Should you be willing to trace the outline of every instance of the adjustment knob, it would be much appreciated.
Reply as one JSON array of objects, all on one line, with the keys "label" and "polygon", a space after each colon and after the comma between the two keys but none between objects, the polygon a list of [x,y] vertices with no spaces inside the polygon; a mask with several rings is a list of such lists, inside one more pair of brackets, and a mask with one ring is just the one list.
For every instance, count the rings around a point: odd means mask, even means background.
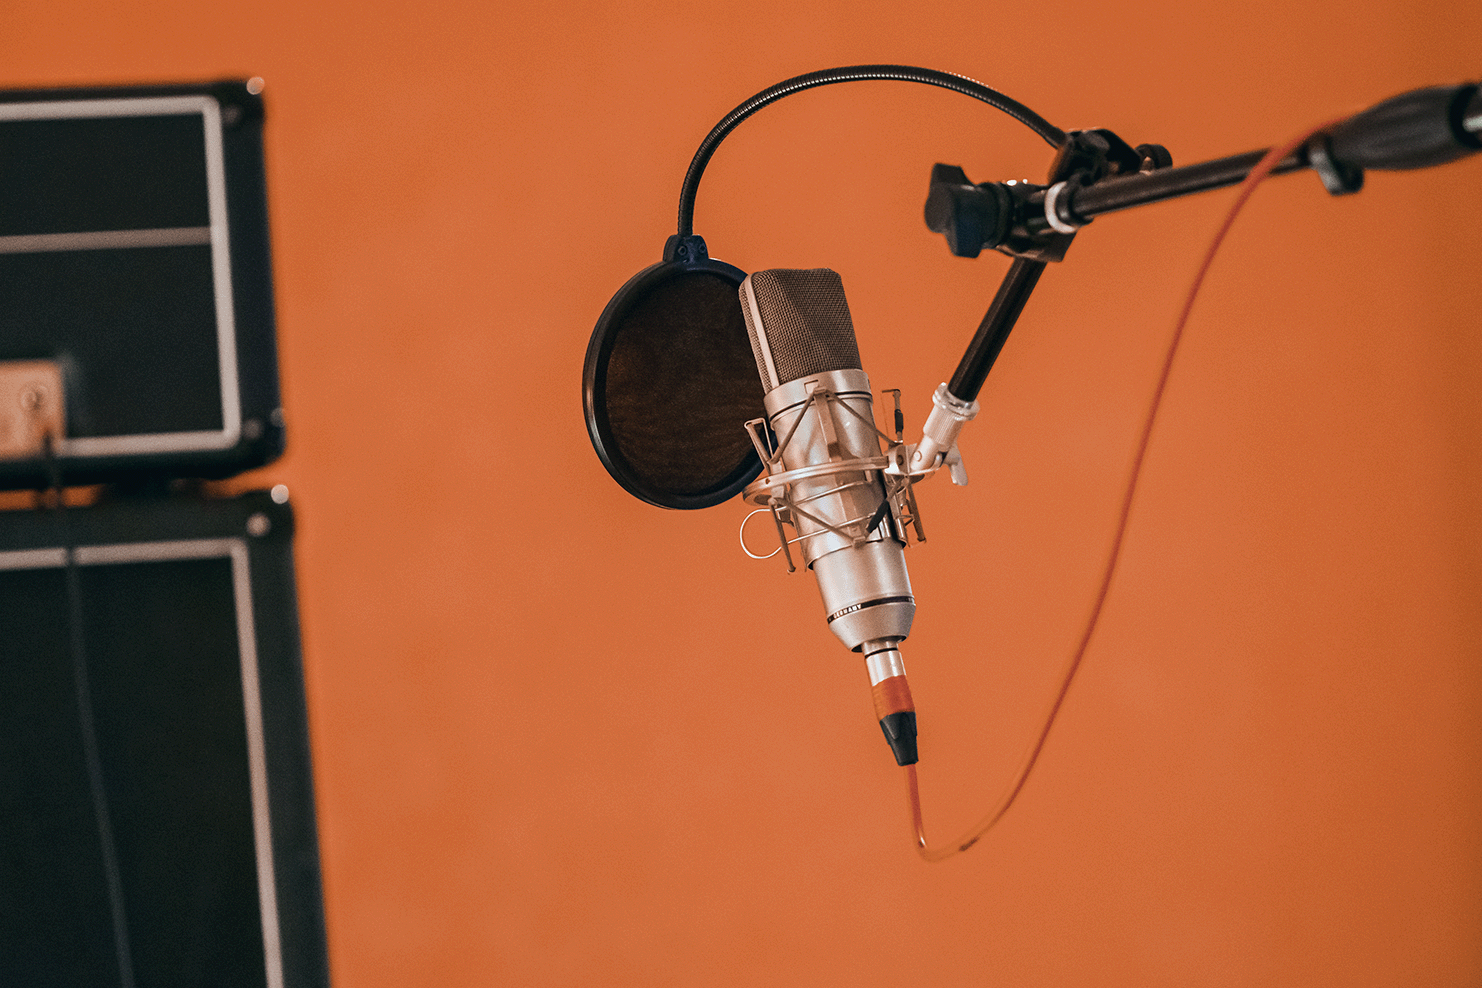
[{"label": "adjustment knob", "polygon": [[952,254],[962,257],[977,257],[983,248],[993,248],[1002,242],[1007,233],[1010,212],[1007,192],[996,184],[981,186],[972,184],[960,167],[938,163],[933,167],[924,214],[927,227],[934,232],[944,234]]}]

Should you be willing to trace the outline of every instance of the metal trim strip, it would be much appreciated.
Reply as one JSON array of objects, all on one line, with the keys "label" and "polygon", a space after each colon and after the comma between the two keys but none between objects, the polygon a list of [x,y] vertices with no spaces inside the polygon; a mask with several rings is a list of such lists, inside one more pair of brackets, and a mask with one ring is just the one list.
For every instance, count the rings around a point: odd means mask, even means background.
[{"label": "metal trim strip", "polygon": [[211,241],[211,228],[206,226],[98,231],[67,233],[0,236],[0,254],[11,254],[182,246],[210,245]]}]

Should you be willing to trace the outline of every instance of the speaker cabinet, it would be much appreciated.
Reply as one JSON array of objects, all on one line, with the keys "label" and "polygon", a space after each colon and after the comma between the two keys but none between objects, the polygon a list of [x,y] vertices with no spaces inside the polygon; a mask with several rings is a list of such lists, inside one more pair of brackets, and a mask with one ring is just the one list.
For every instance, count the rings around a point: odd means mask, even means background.
[{"label": "speaker cabinet", "polygon": [[[224,477],[267,463],[283,452],[283,419],[279,399],[263,154],[263,106],[257,82],[197,86],[0,91],[0,392],[9,372],[33,374],[39,362],[60,382],[63,426],[56,452],[68,484],[101,482],[135,476]],[[47,479],[37,450],[0,451],[0,487],[27,487]],[[6,419],[18,413],[13,402],[0,402],[0,435],[18,430]]]},{"label": "speaker cabinet", "polygon": [[254,493],[228,500],[127,500],[91,508],[0,512],[0,984],[31,986],[147,986],[151,988],[327,986],[326,945],[291,550],[293,515],[269,493]]}]

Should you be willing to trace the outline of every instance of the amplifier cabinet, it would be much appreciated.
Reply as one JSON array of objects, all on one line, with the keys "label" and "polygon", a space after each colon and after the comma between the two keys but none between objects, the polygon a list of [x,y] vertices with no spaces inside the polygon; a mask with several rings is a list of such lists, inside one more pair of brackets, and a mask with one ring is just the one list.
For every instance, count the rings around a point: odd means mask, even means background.
[{"label": "amplifier cabinet", "polygon": [[[261,84],[257,80],[197,86],[0,91],[0,395],[7,391],[7,378],[36,372],[38,362],[61,382],[62,433],[56,448],[67,483],[92,483],[136,475],[220,478],[268,463],[283,450],[264,171]],[[42,457],[35,447],[0,452],[0,487],[32,487],[47,477]],[[17,430],[15,401],[0,406],[0,437]]]},{"label": "amplifier cabinet", "polygon": [[293,520],[288,505],[263,492],[225,500],[131,500],[96,507],[0,512],[0,985],[278,988],[328,985],[326,939],[291,551]]}]

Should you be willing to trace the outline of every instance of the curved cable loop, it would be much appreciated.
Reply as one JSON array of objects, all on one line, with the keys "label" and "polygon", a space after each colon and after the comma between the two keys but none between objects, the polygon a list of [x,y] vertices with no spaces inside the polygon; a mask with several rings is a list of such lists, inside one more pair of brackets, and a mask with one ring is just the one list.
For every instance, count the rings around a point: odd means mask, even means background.
[{"label": "curved cable loop", "polygon": [[702,141],[689,166],[681,191],[678,220],[678,236],[692,236],[694,205],[699,182],[705,168],[718,146],[736,126],[763,107],[786,96],[809,89],[842,82],[881,80],[913,82],[945,88],[986,102],[1029,127],[1057,151],[1066,141],[1066,134],[1022,104],[970,78],[937,70],[903,65],[859,65],[816,71],[785,80],[750,97],[725,116]]}]

